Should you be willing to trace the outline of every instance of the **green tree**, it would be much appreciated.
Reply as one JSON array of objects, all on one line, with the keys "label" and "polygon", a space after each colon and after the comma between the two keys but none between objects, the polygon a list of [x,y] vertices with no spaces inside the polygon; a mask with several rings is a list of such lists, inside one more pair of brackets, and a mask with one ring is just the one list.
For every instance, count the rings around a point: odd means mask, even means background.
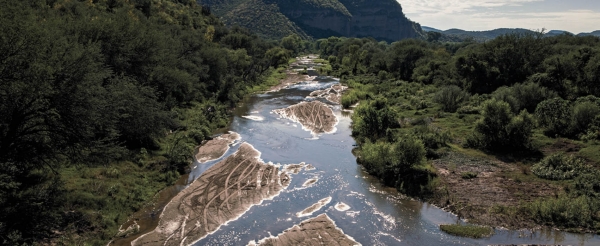
[{"label": "green tree", "polygon": [[513,150],[518,149],[528,148],[534,126],[533,119],[526,111],[521,111],[520,115],[514,116],[508,103],[494,99],[483,102],[483,118],[478,121],[475,126],[475,137],[479,147],[495,151]]},{"label": "green tree", "polygon": [[557,135],[563,135],[567,132],[564,131],[568,128],[570,122],[571,112],[570,103],[562,98],[554,98],[543,101],[539,103],[535,111],[536,118],[539,125],[545,128],[545,133],[552,136]]}]

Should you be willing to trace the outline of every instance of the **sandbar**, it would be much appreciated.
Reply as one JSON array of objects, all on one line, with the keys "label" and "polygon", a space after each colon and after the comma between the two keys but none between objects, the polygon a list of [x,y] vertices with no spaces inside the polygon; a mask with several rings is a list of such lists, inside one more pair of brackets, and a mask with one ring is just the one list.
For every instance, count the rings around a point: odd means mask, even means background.
[{"label": "sandbar", "polygon": [[295,245],[302,245],[313,246],[320,245],[337,246],[362,245],[347,235],[339,228],[335,224],[326,214],[322,214],[316,217],[303,221],[298,225],[295,225],[291,228],[287,229],[282,233],[275,237],[271,237],[263,239],[257,242],[251,241],[248,245],[274,246]]},{"label": "sandbar", "polygon": [[327,89],[314,91],[310,93],[309,97],[316,98],[324,98],[329,101],[336,104],[340,104],[341,102],[341,98],[342,92],[346,90],[348,88],[338,83],[333,85],[329,88]]},{"label": "sandbar", "polygon": [[195,157],[199,163],[203,163],[208,161],[217,159],[224,155],[227,151],[229,149],[229,145],[242,138],[240,135],[234,132],[230,132],[229,134],[224,134],[206,142],[198,148],[198,152]]},{"label": "sandbar", "polygon": [[333,111],[329,106],[324,103],[317,101],[310,102],[302,102],[283,109],[277,109],[273,111],[283,117],[299,123],[303,126],[303,129],[309,130],[312,134],[331,133],[335,131],[338,120]]},{"label": "sandbar", "polygon": [[213,166],[204,173],[188,187],[176,195],[165,207],[161,215],[157,228],[133,241],[131,245],[188,245],[198,241],[207,235],[215,231],[222,225],[229,221],[236,219],[248,210],[253,205],[260,204],[263,200],[270,199],[278,195],[280,191],[290,184],[290,176],[285,172],[280,172],[278,166],[267,164],[260,160],[260,153],[248,143],[243,143],[236,152]]},{"label": "sandbar", "polygon": [[332,198],[333,197],[327,197],[320,200],[316,203],[307,208],[300,212],[296,213],[297,217],[304,217],[312,215],[315,212],[319,210],[330,202],[331,202]]}]

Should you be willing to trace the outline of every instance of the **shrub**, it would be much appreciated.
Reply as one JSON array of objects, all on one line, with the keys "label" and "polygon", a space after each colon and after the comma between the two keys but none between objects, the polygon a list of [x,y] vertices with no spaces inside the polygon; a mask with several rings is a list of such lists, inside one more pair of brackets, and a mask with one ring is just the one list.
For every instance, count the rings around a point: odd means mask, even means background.
[{"label": "shrub", "polygon": [[577,157],[571,156],[567,156],[561,153],[557,153],[546,157],[532,167],[532,172],[537,176],[541,178],[552,180],[563,180],[572,179],[579,175],[583,172],[585,167],[585,163],[583,159]]},{"label": "shrub", "polygon": [[583,102],[576,105],[573,110],[572,116],[572,120],[570,126],[570,133],[574,136],[587,132],[594,120],[596,116],[600,115],[600,107],[596,104],[592,102]]},{"label": "shrub", "polygon": [[361,146],[360,158],[359,161],[365,167],[368,172],[382,180],[384,184],[391,186],[396,185],[402,181],[399,178],[401,174],[405,173],[414,166],[422,163],[425,156],[425,149],[422,143],[418,140],[409,137],[401,140],[395,143],[381,142],[373,143],[367,142]]},{"label": "shrub", "polygon": [[546,129],[546,135],[554,135],[563,132],[564,135],[564,130],[568,128],[569,124],[569,120],[571,117],[571,111],[570,107],[569,102],[561,98],[555,98],[543,101],[536,106],[535,114],[538,124]]},{"label": "shrub", "polygon": [[468,144],[474,147],[503,150],[514,149],[518,149],[528,147],[531,138],[533,127],[533,119],[525,110],[515,117],[510,108],[509,104],[503,101],[492,99],[483,103],[483,118],[478,121],[475,126],[475,134],[468,140]]},{"label": "shrub", "polygon": [[574,198],[564,195],[557,198],[551,198],[541,199],[531,203],[528,207],[533,218],[535,220],[542,223],[559,225],[565,227],[577,228],[578,227],[588,227],[593,226],[593,217],[598,209],[598,204],[591,201],[589,197],[581,196]]},{"label": "shrub", "polygon": [[468,99],[469,95],[468,93],[463,91],[460,87],[452,85],[453,86],[447,86],[440,89],[434,96],[433,100],[437,103],[441,104],[443,111],[448,112],[455,112],[460,106],[464,101]]}]

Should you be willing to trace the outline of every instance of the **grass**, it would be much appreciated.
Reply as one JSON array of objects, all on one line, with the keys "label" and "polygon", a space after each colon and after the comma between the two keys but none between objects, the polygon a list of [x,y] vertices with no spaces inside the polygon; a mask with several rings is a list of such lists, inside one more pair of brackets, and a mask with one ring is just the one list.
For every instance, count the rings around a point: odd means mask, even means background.
[{"label": "grass", "polygon": [[491,236],[495,231],[490,227],[484,226],[470,225],[452,224],[449,225],[440,225],[440,229],[445,232],[449,234],[462,237],[479,238],[487,237]]},{"label": "grass", "polygon": [[287,75],[286,72],[286,68],[284,67],[280,67],[276,69],[271,69],[271,71],[269,75],[265,78],[265,82],[248,88],[248,93],[251,94],[267,91],[272,87],[278,85],[282,79],[285,79]]}]

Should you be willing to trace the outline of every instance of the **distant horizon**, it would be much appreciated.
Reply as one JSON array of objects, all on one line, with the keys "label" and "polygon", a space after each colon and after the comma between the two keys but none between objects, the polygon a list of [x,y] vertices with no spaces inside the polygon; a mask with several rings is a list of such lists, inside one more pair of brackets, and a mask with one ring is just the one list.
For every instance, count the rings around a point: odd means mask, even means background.
[{"label": "distant horizon", "polygon": [[[523,29],[532,31],[536,32],[542,30],[540,29],[537,30],[520,27],[500,27],[491,29],[481,30],[472,30],[456,27],[445,29],[430,26],[419,23],[422,27],[426,27],[440,30],[441,31],[446,31],[450,30],[455,29],[466,31],[478,32],[491,31],[499,29]],[[571,32],[567,30],[553,29],[545,29],[543,33],[547,33],[551,31],[565,31],[569,32],[573,34],[587,33],[591,33],[596,31],[600,31],[600,27],[598,30],[587,31],[581,32]]]},{"label": "distant horizon", "polygon": [[396,0],[401,4],[404,14],[410,19],[423,25],[441,30],[446,30],[455,28],[467,31],[487,31],[502,28],[521,28],[535,31],[545,29],[546,31],[557,30],[567,31],[574,34],[587,33],[600,30],[600,1],[594,0],[572,0],[568,1],[560,0],[432,0],[425,1],[421,0]]}]

